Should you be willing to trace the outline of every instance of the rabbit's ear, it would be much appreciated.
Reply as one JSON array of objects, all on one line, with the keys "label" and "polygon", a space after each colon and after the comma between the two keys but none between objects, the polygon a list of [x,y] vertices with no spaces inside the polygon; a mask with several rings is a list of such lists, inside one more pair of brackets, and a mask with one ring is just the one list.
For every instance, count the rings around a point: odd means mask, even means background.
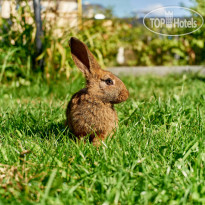
[{"label": "rabbit's ear", "polygon": [[76,38],[75,37],[71,37],[70,41],[70,45],[72,57],[76,65],[85,75],[87,77],[91,74],[95,74],[100,67],[99,65],[92,54],[89,50],[85,44]]}]

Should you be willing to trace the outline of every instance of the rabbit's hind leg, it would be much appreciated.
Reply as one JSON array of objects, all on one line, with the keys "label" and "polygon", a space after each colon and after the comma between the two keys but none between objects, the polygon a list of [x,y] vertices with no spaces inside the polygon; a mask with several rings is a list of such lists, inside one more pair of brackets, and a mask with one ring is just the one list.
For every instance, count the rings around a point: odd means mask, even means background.
[{"label": "rabbit's hind leg", "polygon": [[106,139],[106,136],[102,134],[101,135],[95,136],[92,140],[93,145],[97,147],[98,147],[104,144],[105,145],[103,141]]}]

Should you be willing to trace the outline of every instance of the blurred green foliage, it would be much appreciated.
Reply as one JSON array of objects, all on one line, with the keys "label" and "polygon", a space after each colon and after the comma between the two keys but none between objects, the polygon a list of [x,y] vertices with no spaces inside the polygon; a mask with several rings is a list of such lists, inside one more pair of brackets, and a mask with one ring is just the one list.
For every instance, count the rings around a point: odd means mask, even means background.
[{"label": "blurred green foliage", "polygon": [[[68,28],[61,31],[61,37],[55,36],[55,25],[50,25],[50,22],[43,21],[44,25],[43,53],[35,59],[35,32],[36,30],[34,20],[29,23],[26,19],[26,15],[30,14],[33,19],[33,15],[27,3],[18,8],[17,15],[13,16],[8,20],[1,19],[0,26],[0,82],[18,81],[22,84],[27,84],[32,78],[34,72],[41,73],[40,69],[35,67],[35,61],[44,57],[45,63],[45,67],[43,75],[49,81],[64,76],[69,79],[71,70],[75,67],[71,57],[68,43],[71,36],[75,36],[85,42],[98,60],[102,67],[109,66],[118,66],[116,58],[119,47],[124,47],[126,59],[125,65],[133,66],[174,65],[197,65],[204,64],[205,54],[205,26],[193,33],[189,35],[178,37],[165,37],[152,33],[145,28],[142,24],[132,25],[132,19],[121,19],[101,20],[85,19],[81,29],[72,28]],[[194,9],[205,16],[204,8],[205,0],[196,0],[196,6]]]}]

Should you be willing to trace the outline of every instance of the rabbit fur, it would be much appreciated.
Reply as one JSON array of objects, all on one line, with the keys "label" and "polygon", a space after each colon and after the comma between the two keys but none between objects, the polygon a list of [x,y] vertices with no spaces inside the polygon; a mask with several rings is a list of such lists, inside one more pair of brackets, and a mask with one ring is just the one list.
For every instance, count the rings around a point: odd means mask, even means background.
[{"label": "rabbit fur", "polygon": [[109,71],[102,70],[100,66],[86,45],[75,37],[71,37],[70,41],[70,45],[72,57],[77,67],[84,73],[86,80],[86,87],[82,89],[73,95],[67,107],[66,114],[67,119],[66,124],[74,135],[79,138],[82,138],[89,135],[89,139],[95,146],[99,146],[104,139],[108,136],[111,136],[118,124],[118,119],[117,114],[113,105],[127,100],[129,93],[124,84],[121,80]]}]

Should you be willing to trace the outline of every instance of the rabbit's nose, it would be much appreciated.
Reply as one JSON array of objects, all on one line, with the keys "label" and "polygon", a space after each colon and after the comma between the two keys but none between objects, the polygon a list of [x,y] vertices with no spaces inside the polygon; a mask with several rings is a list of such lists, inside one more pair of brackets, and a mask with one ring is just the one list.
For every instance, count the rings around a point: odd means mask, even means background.
[{"label": "rabbit's nose", "polygon": [[119,97],[119,101],[122,102],[127,100],[129,96],[129,91],[126,89],[124,89],[120,92]]},{"label": "rabbit's nose", "polygon": [[127,100],[129,96],[129,92],[126,88],[125,94],[126,92],[125,96],[125,100]]}]

